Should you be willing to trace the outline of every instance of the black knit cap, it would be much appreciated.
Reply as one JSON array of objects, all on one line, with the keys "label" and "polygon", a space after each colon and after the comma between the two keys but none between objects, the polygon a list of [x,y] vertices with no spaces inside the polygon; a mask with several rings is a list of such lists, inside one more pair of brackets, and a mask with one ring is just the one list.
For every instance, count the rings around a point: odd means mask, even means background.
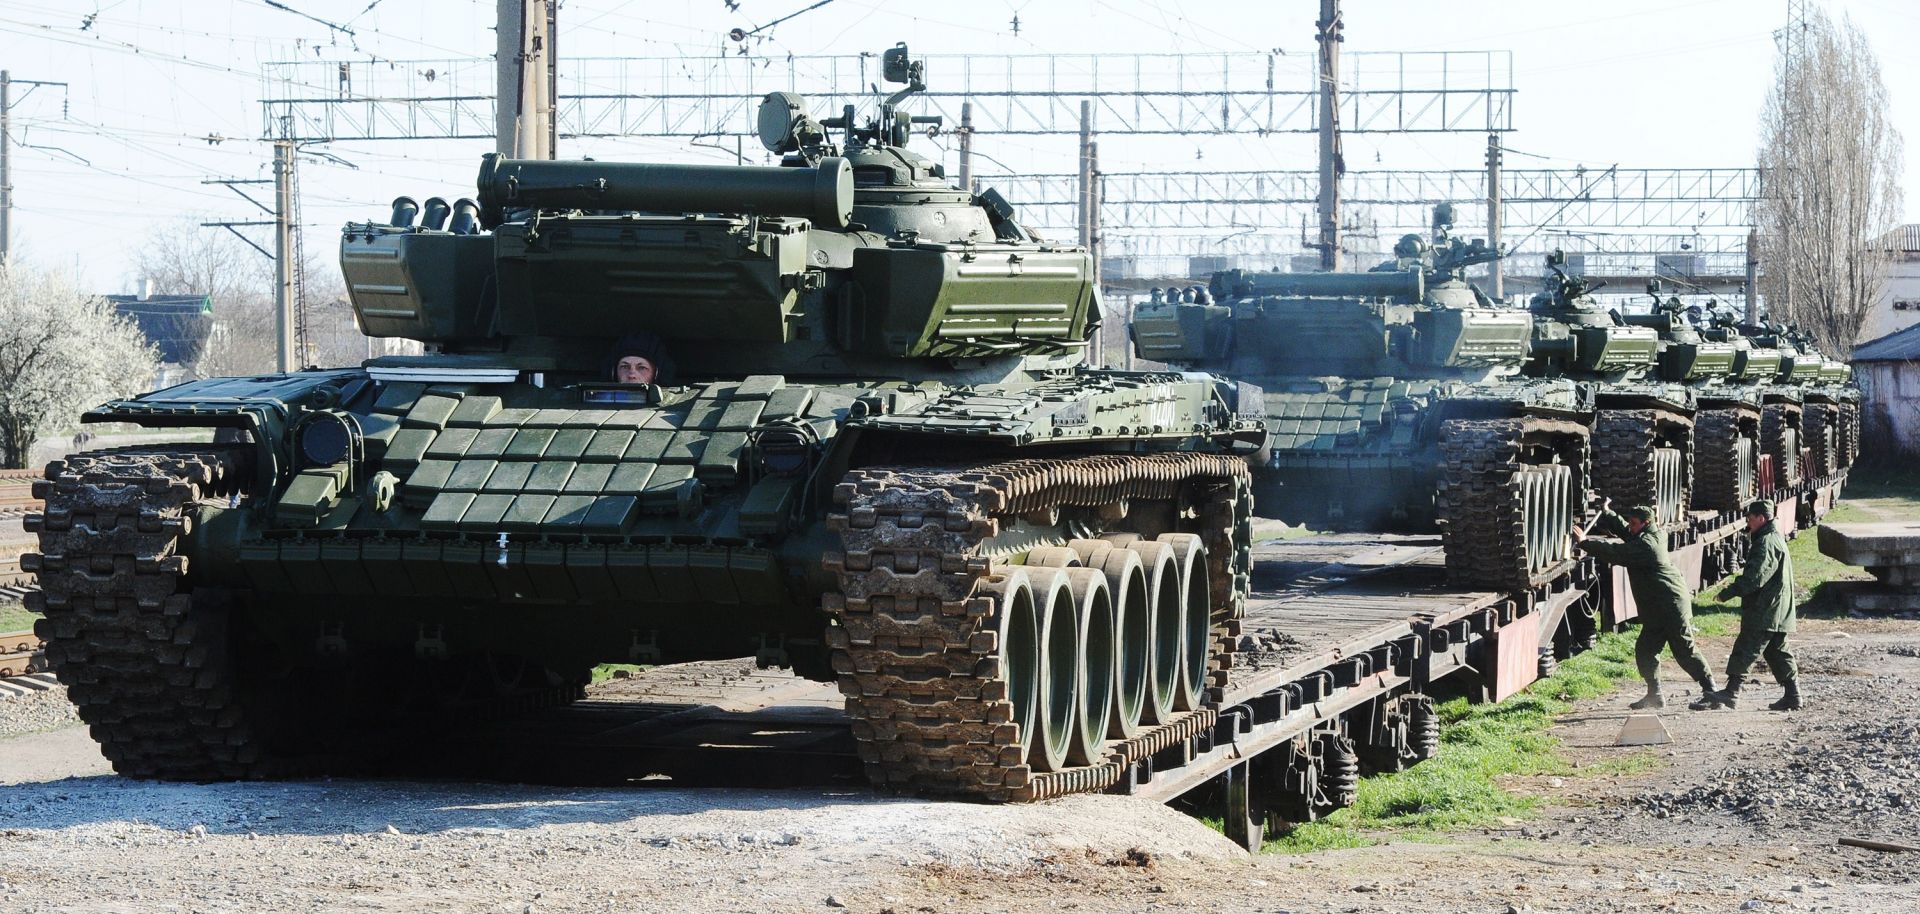
[{"label": "black knit cap", "polygon": [[612,347],[603,374],[610,379],[614,379],[617,365],[624,357],[637,356],[647,359],[654,367],[654,384],[664,386],[671,381],[674,368],[673,362],[663,341],[652,333],[640,332],[623,337]]}]

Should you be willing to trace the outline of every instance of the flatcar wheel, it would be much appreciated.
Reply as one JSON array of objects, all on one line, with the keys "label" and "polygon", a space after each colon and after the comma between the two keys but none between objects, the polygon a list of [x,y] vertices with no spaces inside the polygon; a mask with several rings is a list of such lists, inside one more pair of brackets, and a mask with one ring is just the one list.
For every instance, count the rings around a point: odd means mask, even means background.
[{"label": "flatcar wheel", "polygon": [[1211,649],[1211,586],[1204,546],[1197,535],[1183,533],[1160,534],[1155,540],[1174,549],[1181,585],[1180,609],[1182,648],[1174,708],[1178,711],[1198,711],[1204,703]]},{"label": "flatcar wheel", "polygon": [[1105,575],[1097,569],[1069,568],[1066,573],[1080,633],[1076,681],[1078,688],[1075,726],[1069,748],[1068,761],[1070,765],[1092,765],[1102,760],[1102,748],[1109,730],[1113,707],[1117,650],[1113,604]]},{"label": "flatcar wheel", "polygon": [[1257,853],[1265,843],[1265,823],[1268,813],[1261,800],[1252,762],[1243,762],[1228,769],[1225,776],[1223,820],[1226,837],[1251,852]]},{"label": "flatcar wheel", "polygon": [[1151,675],[1142,714],[1143,721],[1148,724],[1168,723],[1174,713],[1182,652],[1181,588],[1179,574],[1172,548],[1163,543],[1139,541],[1128,544],[1127,548],[1139,556],[1143,570],[1150,620]]}]

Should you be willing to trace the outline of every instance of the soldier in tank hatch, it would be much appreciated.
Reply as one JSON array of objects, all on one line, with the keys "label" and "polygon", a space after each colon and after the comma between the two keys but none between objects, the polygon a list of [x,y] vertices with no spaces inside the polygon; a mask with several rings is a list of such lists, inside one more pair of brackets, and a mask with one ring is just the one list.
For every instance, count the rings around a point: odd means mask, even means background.
[{"label": "soldier in tank hatch", "polygon": [[1630,706],[1638,711],[1665,707],[1658,672],[1660,650],[1670,648],[1676,662],[1701,686],[1702,698],[1688,707],[1704,710],[1716,692],[1714,681],[1694,643],[1691,622],[1692,592],[1684,576],[1668,557],[1665,535],[1657,528],[1655,509],[1641,505],[1620,513],[1603,511],[1595,527],[1622,540],[1618,543],[1590,540],[1577,525],[1571,532],[1579,548],[1606,562],[1625,568],[1641,625],[1635,648],[1636,665],[1647,686],[1647,694]]},{"label": "soldier in tank hatch", "polygon": [[654,334],[642,332],[626,336],[617,341],[609,354],[607,374],[611,380],[621,383],[665,385],[673,374],[673,363],[663,341]]},{"label": "soldier in tank hatch", "polygon": [[1734,708],[1747,673],[1763,654],[1774,677],[1784,690],[1783,697],[1768,707],[1777,711],[1800,710],[1803,705],[1798,687],[1796,662],[1788,646],[1788,637],[1796,628],[1793,571],[1785,538],[1775,524],[1775,503],[1761,498],[1747,507],[1746,518],[1748,542],[1742,574],[1718,595],[1723,603],[1739,596],[1742,602],[1740,631],[1728,661],[1726,688],[1713,696],[1716,707]]}]

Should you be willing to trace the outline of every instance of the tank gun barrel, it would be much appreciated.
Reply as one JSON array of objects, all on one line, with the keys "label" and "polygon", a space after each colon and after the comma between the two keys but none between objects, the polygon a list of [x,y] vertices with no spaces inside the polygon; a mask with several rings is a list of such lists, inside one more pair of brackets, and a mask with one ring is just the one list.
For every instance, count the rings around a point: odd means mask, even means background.
[{"label": "tank gun barrel", "polygon": [[734,213],[808,218],[822,227],[838,230],[848,227],[854,198],[851,167],[845,158],[823,158],[817,165],[802,167],[732,166],[507,159],[491,153],[483,161],[477,183],[483,223],[490,228],[503,222],[506,208],[625,210],[662,213]]},{"label": "tank gun barrel", "polygon": [[1242,273],[1237,284],[1245,295],[1277,295],[1347,297],[1359,295],[1400,299],[1409,302],[1417,302],[1423,299],[1425,292],[1425,277],[1420,270],[1389,271],[1354,273]]}]

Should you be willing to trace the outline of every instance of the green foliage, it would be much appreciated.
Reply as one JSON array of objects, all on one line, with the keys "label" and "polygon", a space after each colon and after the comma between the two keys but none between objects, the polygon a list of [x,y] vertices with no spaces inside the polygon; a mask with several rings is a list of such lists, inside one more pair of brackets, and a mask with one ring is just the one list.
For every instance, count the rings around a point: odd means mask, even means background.
[{"label": "green foliage", "polygon": [[1384,829],[1426,831],[1484,827],[1505,818],[1530,815],[1541,801],[1504,790],[1497,782],[1501,776],[1575,775],[1549,730],[1557,716],[1572,709],[1572,702],[1605,695],[1633,673],[1631,632],[1601,635],[1592,650],[1563,662],[1555,674],[1534,684],[1521,694],[1497,704],[1471,704],[1463,698],[1441,703],[1442,737],[1438,755],[1404,772],[1362,779],[1355,805],[1321,821],[1299,826],[1269,842],[1268,851],[1298,853],[1371,843],[1369,832]]},{"label": "green foliage", "polygon": [[650,668],[646,665],[628,664],[600,664],[593,668],[591,681],[596,684],[604,682],[615,677],[616,671],[624,671],[629,673],[641,671]]},{"label": "green foliage", "polygon": [[26,610],[22,604],[17,602],[0,603],[0,633],[4,633],[28,630],[32,628],[39,615]]}]

